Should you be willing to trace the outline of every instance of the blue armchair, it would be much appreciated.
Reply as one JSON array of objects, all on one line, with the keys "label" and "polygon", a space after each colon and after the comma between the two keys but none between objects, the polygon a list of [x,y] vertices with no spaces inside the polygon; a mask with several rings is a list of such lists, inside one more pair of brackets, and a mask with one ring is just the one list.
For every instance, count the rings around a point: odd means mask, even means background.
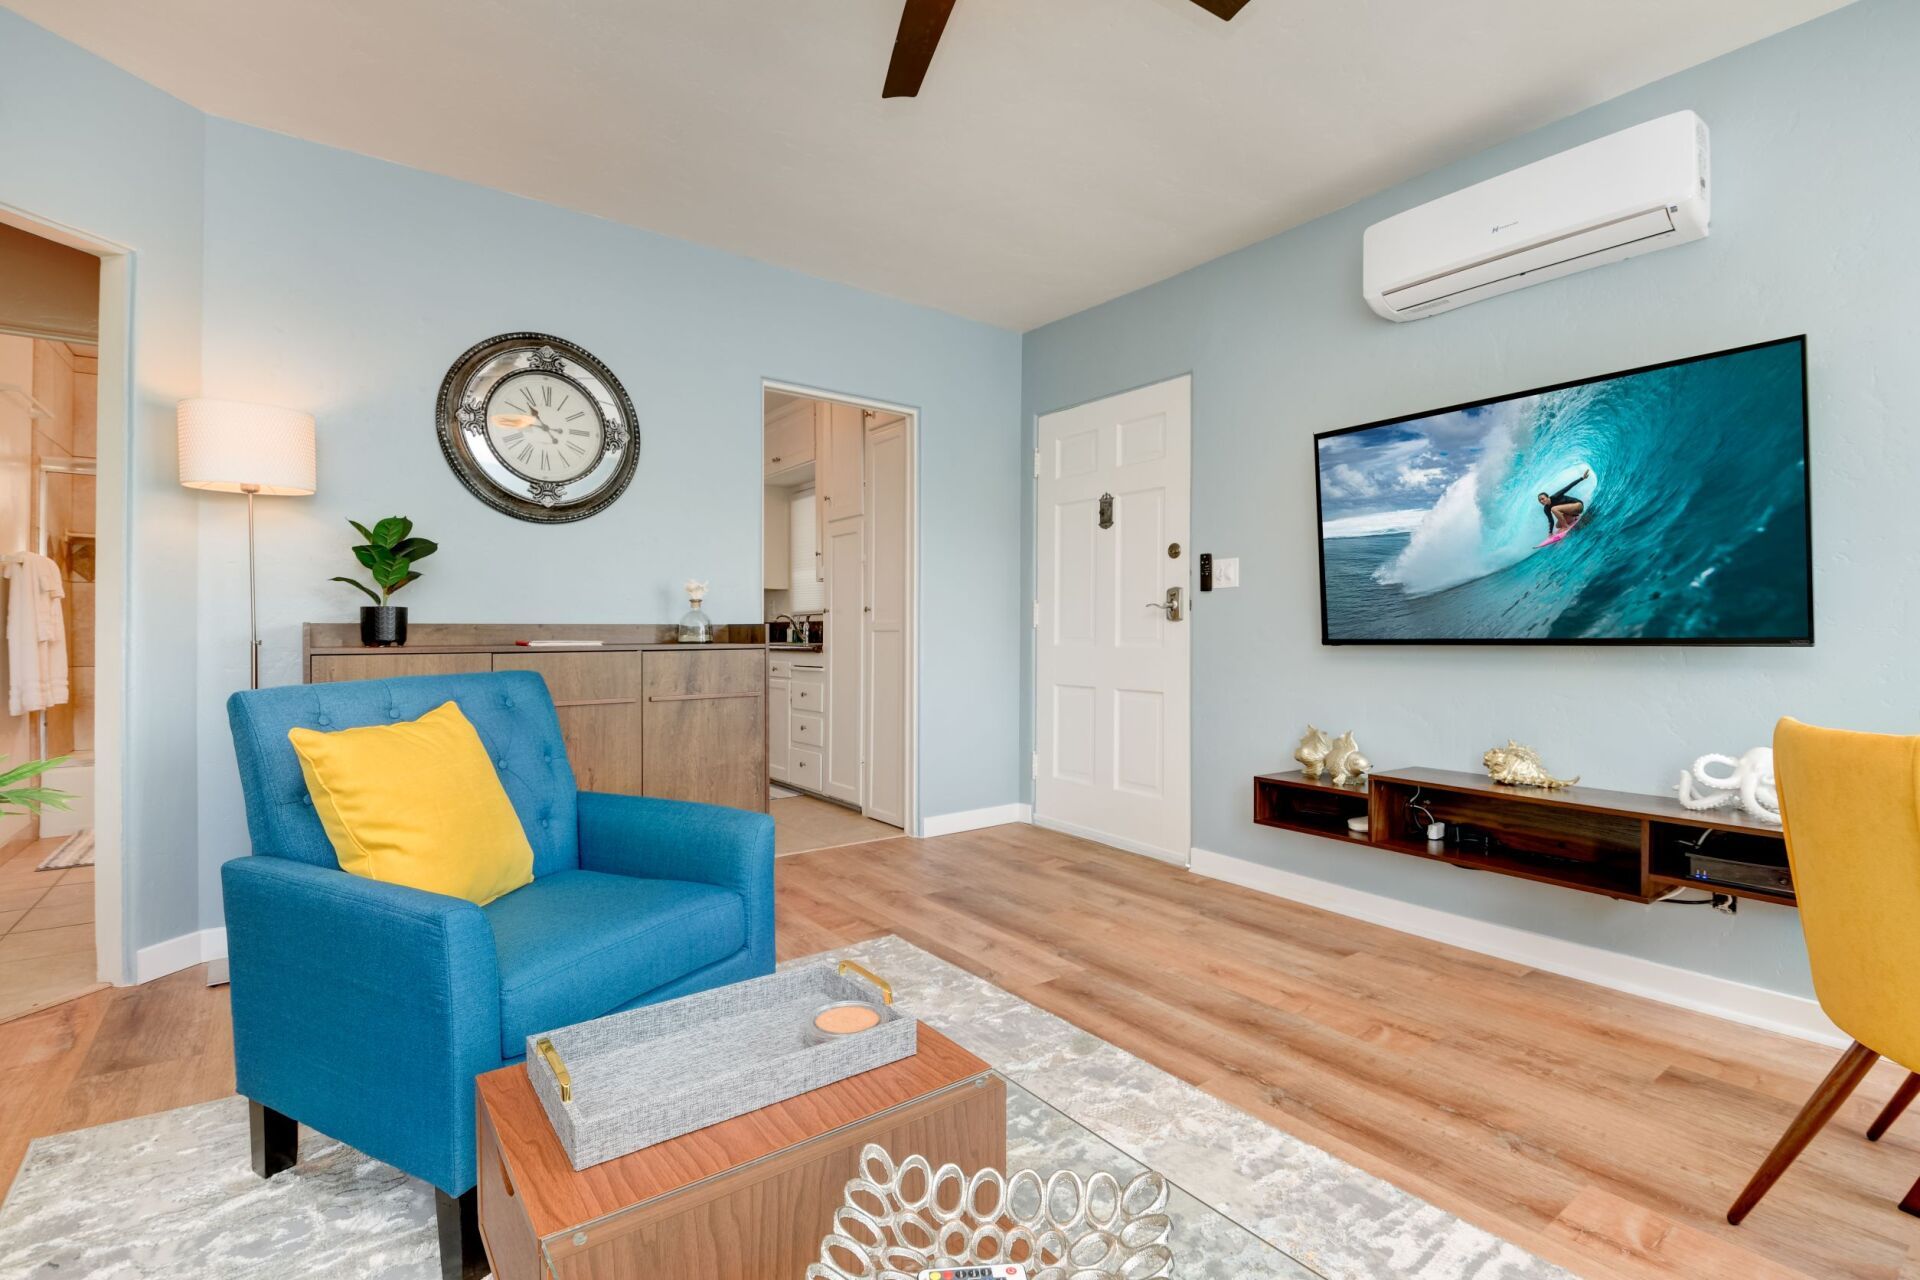
[{"label": "blue armchair", "polygon": [[[528,1034],[770,973],[774,968],[773,823],[765,814],[666,800],[577,792],[551,698],[537,673],[513,672],[283,687],[235,694],[228,703],[254,856],[227,861],[222,870],[238,1090],[251,1101],[255,1170],[267,1178],[295,1163],[298,1125],[305,1124],[434,1185],[439,1195],[443,1271],[452,1276],[484,1273],[475,1220],[475,1075],[522,1060]],[[534,881],[486,906],[342,873],[309,797],[287,730],[299,726],[325,731],[415,718],[450,699],[457,702],[487,747],[534,851]]]}]

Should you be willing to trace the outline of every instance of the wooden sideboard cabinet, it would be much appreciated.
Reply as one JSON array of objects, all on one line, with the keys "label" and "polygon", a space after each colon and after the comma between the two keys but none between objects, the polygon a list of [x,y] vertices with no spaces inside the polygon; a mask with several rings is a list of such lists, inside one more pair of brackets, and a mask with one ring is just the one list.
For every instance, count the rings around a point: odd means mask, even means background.
[{"label": "wooden sideboard cabinet", "polygon": [[[690,647],[669,642],[673,628],[648,626],[539,626],[431,624],[413,628],[406,647],[362,648],[356,625],[308,623],[304,629],[304,674],[308,683],[388,677],[516,670],[541,674],[554,700],[572,767],[581,790],[689,800],[760,811],[767,808],[767,701],[764,627],[723,627],[716,643]],[[516,641],[599,639],[604,644],[580,648],[526,648]]]}]

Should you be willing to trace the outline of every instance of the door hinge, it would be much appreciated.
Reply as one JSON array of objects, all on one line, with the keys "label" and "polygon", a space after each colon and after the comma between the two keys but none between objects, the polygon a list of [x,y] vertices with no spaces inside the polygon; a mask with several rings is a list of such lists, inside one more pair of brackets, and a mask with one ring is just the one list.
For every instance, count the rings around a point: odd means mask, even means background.
[{"label": "door hinge", "polygon": [[1036,597],[1033,603],[1032,622],[1033,629],[1038,630],[1040,626],[1040,600]]},{"label": "door hinge", "polygon": [[1039,754],[1037,751],[1032,754],[1031,761],[1031,779],[1036,782],[1039,775]]},{"label": "door hinge", "polygon": [[1040,477],[1041,473],[1041,452],[1037,447],[1033,454],[1033,475],[1036,479]]}]

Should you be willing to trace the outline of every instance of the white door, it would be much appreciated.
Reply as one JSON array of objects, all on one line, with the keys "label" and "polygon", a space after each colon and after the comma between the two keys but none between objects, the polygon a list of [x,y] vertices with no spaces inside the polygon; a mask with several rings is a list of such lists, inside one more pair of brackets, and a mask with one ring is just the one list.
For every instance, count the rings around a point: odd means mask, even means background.
[{"label": "white door", "polygon": [[862,696],[865,574],[864,561],[865,542],[864,519],[857,516],[829,522],[825,549],[827,614],[825,632],[825,654],[827,674],[824,771],[818,788],[827,796],[855,806],[861,805],[863,700]]},{"label": "white door", "polygon": [[908,439],[904,417],[876,416],[866,438],[867,508],[867,582],[865,655],[867,704],[865,815],[903,829],[906,823],[906,692],[909,664],[906,628],[909,548]]},{"label": "white door", "polygon": [[[1035,823],[1185,865],[1190,853],[1190,631],[1189,627],[1191,379],[1184,377],[1042,417],[1038,424],[1038,598],[1036,602],[1036,736]],[[1166,604],[1177,589],[1179,620],[1170,619]]]}]

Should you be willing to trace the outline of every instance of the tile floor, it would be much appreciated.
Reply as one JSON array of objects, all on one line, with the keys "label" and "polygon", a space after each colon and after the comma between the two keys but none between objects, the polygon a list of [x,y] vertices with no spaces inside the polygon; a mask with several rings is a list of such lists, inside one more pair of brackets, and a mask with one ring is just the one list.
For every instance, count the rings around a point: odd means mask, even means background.
[{"label": "tile floor", "polygon": [[901,829],[866,818],[858,812],[812,796],[798,795],[789,798],[775,798],[770,803],[770,811],[776,822],[776,856],[842,845],[895,838],[905,835]]},{"label": "tile floor", "polygon": [[35,867],[60,841],[54,837],[20,846],[0,864],[0,1022],[102,987],[96,979],[92,866],[40,873]]}]

